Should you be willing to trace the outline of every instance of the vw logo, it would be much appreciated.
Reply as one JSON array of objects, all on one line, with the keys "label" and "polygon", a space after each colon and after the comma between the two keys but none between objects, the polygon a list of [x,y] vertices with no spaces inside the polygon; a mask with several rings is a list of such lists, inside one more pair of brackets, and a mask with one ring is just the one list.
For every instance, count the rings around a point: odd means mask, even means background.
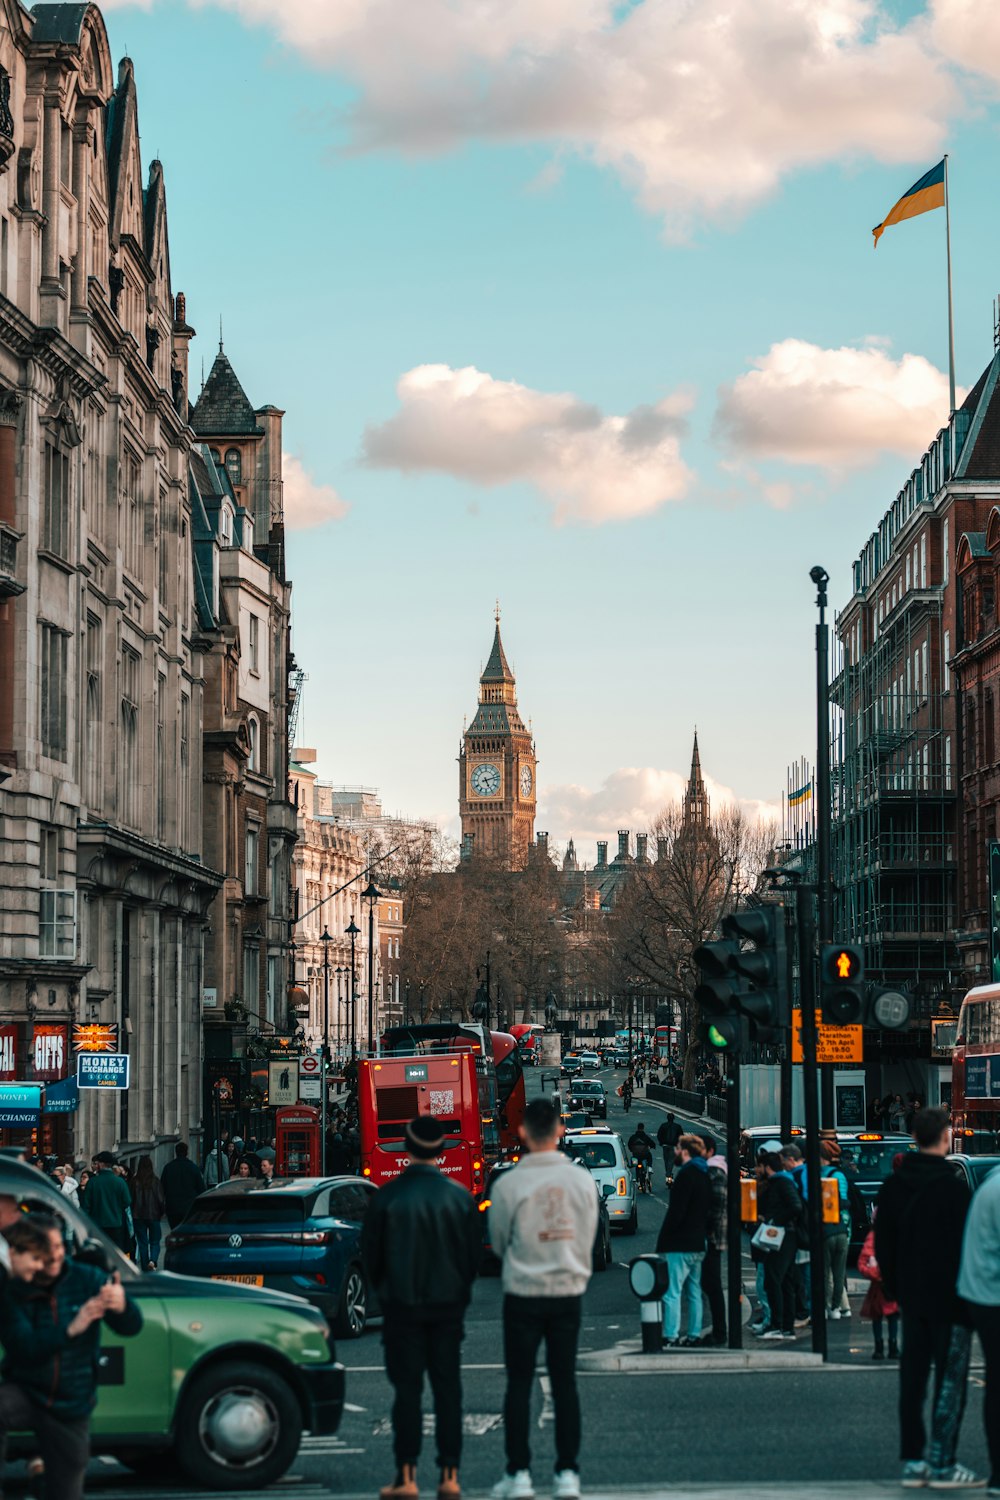
[{"label": "vw logo", "polygon": [[234,1233],[229,1236],[229,1241],[228,1241],[230,1248],[237,1249],[241,1247],[243,1243],[243,1239],[242,1234]]}]

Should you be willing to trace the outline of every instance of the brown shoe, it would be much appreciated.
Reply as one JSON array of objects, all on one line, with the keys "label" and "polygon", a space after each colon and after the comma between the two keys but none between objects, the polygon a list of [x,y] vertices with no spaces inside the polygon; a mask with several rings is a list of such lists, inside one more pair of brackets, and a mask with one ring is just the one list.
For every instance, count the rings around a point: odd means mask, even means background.
[{"label": "brown shoe", "polygon": [[415,1500],[419,1493],[416,1481],[416,1466],[411,1464],[403,1464],[397,1471],[395,1482],[388,1486],[383,1487],[380,1491],[380,1500]]},{"label": "brown shoe", "polygon": [[441,1474],[437,1492],[437,1500],[460,1500],[461,1494],[461,1489],[458,1476],[458,1469],[454,1467],[445,1467],[441,1469]]}]

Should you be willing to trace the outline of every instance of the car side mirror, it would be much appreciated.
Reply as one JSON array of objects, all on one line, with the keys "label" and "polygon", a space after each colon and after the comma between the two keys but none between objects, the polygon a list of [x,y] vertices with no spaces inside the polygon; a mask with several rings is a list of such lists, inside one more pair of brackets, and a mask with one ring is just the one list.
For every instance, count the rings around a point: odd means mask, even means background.
[{"label": "car side mirror", "polygon": [[613,1195],[615,1190],[614,1184],[607,1183],[602,1185],[602,1197],[607,1198]]},{"label": "car side mirror", "polygon": [[93,1266],[105,1272],[111,1272],[113,1268],[106,1246],[99,1240],[95,1238],[87,1238],[74,1258],[85,1264]]}]

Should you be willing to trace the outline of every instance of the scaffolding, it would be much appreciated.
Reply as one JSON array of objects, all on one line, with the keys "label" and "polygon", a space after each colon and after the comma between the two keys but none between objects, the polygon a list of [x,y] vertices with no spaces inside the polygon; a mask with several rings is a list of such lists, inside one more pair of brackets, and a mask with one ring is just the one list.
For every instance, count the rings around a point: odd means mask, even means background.
[{"label": "scaffolding", "polygon": [[942,588],[910,588],[879,624],[867,650],[857,650],[855,662],[846,661],[832,683],[832,867],[836,933],[863,946],[868,977],[912,987],[917,1017],[932,1013],[938,1000],[951,994],[951,973],[958,967],[955,937],[957,922],[957,780],[950,729],[944,724],[940,674],[946,669],[942,622]]}]

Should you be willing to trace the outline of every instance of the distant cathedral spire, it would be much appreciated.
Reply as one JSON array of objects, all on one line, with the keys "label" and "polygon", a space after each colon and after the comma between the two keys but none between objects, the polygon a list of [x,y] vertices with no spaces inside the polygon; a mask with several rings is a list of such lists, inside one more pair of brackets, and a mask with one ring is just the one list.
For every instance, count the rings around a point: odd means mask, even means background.
[{"label": "distant cathedral spire", "polygon": [[706,826],[709,822],[709,800],[702,773],[697,730],[695,726],[693,745],[690,778],[686,789],[684,801],[684,824],[690,826]]}]

